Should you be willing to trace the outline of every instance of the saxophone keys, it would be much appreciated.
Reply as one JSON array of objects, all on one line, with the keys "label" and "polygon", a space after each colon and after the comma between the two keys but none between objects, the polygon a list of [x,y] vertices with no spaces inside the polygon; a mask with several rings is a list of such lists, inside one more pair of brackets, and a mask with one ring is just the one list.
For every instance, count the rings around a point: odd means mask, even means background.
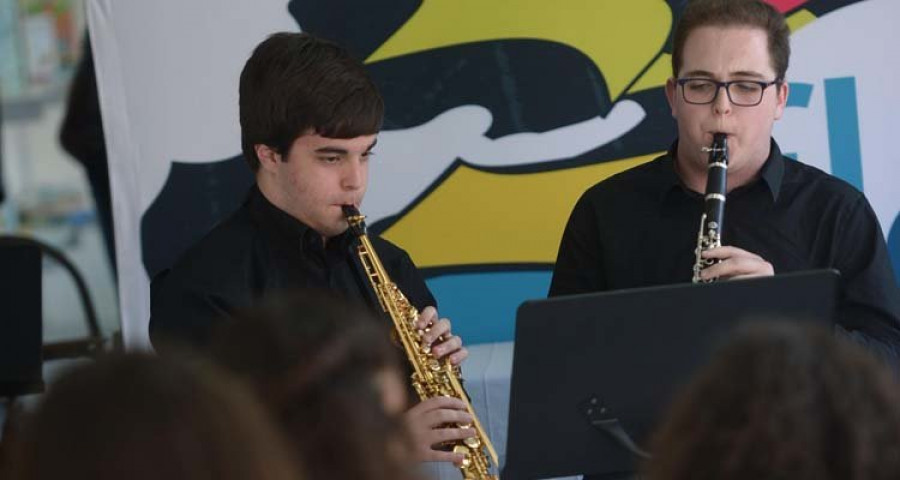
[{"label": "saxophone keys", "polygon": [[454,453],[462,454],[464,457],[461,467],[466,468],[470,467],[472,462],[471,459],[471,452],[469,448],[465,446],[461,445],[456,445],[453,449]]},{"label": "saxophone keys", "polygon": [[431,329],[425,328],[427,329],[417,329],[415,330],[415,334],[416,338],[420,341],[424,338],[425,334]]}]

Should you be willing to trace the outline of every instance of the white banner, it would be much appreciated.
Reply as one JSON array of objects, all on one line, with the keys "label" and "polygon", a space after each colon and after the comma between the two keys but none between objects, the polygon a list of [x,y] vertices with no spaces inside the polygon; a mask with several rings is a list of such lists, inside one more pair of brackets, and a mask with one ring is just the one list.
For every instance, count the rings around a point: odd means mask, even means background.
[{"label": "white banner", "polygon": [[[242,200],[251,177],[241,161],[237,94],[239,72],[254,47],[271,32],[306,30],[342,43],[363,58],[386,98],[387,112],[363,209],[383,236],[406,248],[425,272],[443,311],[469,343],[511,340],[515,309],[523,299],[545,295],[563,224],[580,192],[603,178],[661,153],[676,134],[661,87],[670,73],[667,39],[681,1],[641,0],[622,2],[519,0],[513,9],[507,3],[466,0],[396,0],[377,7],[369,0],[319,1],[255,0],[89,0],[88,10],[110,165],[124,338],[130,348],[148,346],[149,276],[170,264],[180,251]],[[900,2],[890,0],[847,1],[845,6],[813,1],[771,2],[785,10],[794,31],[789,107],[774,133],[784,150],[865,190],[887,235],[896,266],[900,258],[899,193],[900,168],[894,160],[893,129],[900,106],[898,39],[891,23],[900,17]]]}]

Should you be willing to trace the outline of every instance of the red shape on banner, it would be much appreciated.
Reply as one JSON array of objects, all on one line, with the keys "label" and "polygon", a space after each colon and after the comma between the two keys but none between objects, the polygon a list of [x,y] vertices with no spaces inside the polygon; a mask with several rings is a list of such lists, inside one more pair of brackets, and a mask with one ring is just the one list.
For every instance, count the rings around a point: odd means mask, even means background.
[{"label": "red shape on banner", "polygon": [[767,0],[765,1],[773,6],[782,13],[792,10],[801,5],[808,2],[805,0]]}]

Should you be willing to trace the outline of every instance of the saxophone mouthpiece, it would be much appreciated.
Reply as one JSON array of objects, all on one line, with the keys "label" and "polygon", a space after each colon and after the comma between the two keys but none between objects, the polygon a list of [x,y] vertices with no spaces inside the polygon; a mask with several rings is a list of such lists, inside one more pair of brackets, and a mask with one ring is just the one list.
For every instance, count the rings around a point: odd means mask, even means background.
[{"label": "saxophone mouthpiece", "polygon": [[360,236],[361,234],[365,234],[366,227],[364,222],[365,218],[354,205],[342,205],[342,212],[347,220],[352,233],[356,236]]},{"label": "saxophone mouthpiece", "polygon": [[349,218],[350,217],[359,216],[360,214],[359,210],[353,205],[342,205],[342,210],[344,215]]}]

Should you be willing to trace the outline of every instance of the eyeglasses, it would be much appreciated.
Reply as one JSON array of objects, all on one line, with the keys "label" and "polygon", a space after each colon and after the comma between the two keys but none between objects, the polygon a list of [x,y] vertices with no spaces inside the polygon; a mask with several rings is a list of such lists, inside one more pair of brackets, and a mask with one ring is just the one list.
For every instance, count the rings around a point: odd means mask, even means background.
[{"label": "eyeglasses", "polygon": [[766,89],[771,86],[782,83],[781,78],[770,82],[746,80],[741,80],[722,82],[704,78],[682,78],[675,81],[681,86],[684,101],[690,104],[701,105],[713,103],[716,99],[720,88],[724,87],[731,103],[737,106],[752,107],[760,104]]}]

